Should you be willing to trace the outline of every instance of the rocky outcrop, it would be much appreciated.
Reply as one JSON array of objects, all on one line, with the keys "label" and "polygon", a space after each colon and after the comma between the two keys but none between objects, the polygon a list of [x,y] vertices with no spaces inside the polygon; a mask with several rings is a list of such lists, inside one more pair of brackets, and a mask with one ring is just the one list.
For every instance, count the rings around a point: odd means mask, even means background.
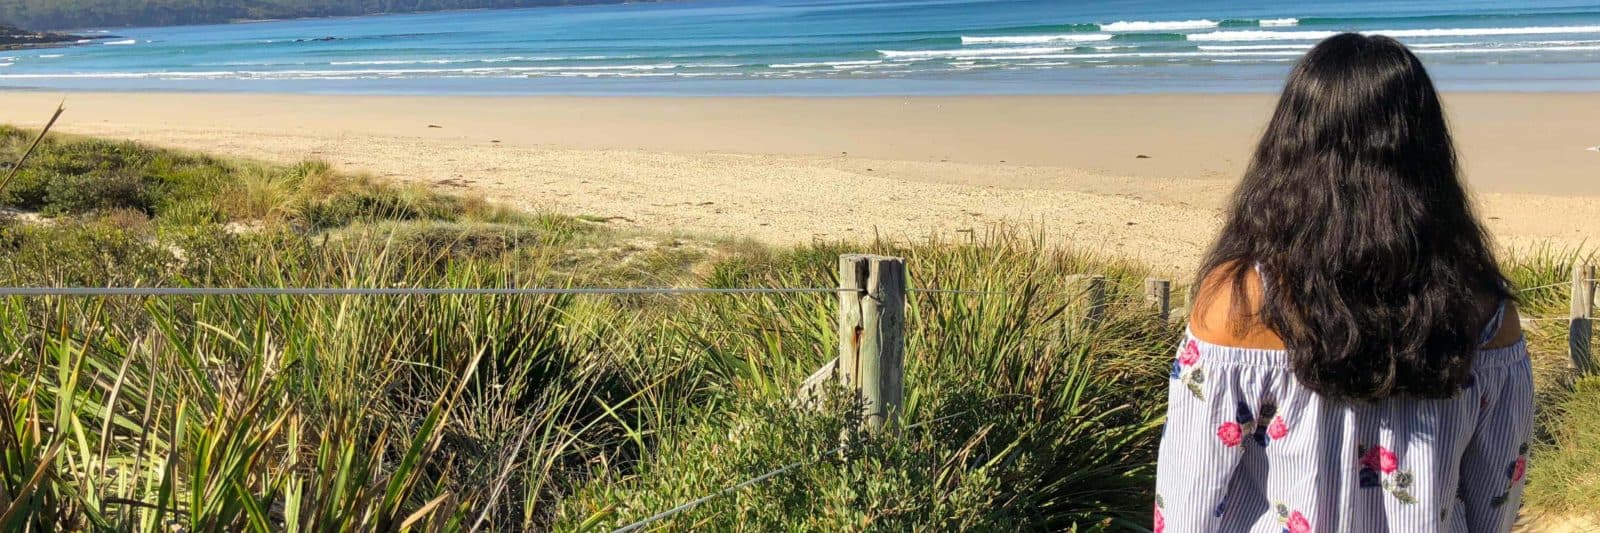
[{"label": "rocky outcrop", "polygon": [[0,50],[9,49],[60,45],[76,43],[89,37],[58,33],[29,31],[5,24],[0,24]]}]

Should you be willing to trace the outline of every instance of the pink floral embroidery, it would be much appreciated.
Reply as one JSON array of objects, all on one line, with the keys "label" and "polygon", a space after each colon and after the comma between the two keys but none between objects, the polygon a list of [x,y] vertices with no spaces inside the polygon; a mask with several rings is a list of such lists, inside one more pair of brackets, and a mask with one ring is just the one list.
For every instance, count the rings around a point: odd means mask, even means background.
[{"label": "pink floral embroidery", "polygon": [[1287,530],[1291,533],[1310,533],[1312,530],[1308,520],[1298,510],[1291,514],[1286,523]]},{"label": "pink floral embroidery", "polygon": [[1172,364],[1169,375],[1169,379],[1178,381],[1198,400],[1204,400],[1204,385],[1207,373],[1199,365],[1200,351],[1197,343],[1194,339],[1190,339],[1179,352],[1177,359]]},{"label": "pink floral embroidery", "polygon": [[1376,446],[1371,448],[1366,448],[1359,458],[1359,463],[1362,467],[1374,470],[1379,469],[1378,450],[1381,448]]},{"label": "pink floral embroidery", "polygon": [[1308,519],[1300,511],[1292,511],[1286,503],[1277,502],[1274,506],[1279,522],[1284,525],[1283,533],[1310,533],[1312,529]]},{"label": "pink floral embroidery", "polygon": [[1381,446],[1367,447],[1363,445],[1357,449],[1359,463],[1361,467],[1358,473],[1358,483],[1361,488],[1381,488],[1396,498],[1399,502],[1407,504],[1416,503],[1416,498],[1409,493],[1415,479],[1410,472],[1399,470],[1399,461],[1395,453]]},{"label": "pink floral embroidery", "polygon": [[1267,430],[1268,435],[1275,440],[1283,439],[1288,433],[1288,428],[1281,415],[1273,419]]},{"label": "pink floral embroidery", "polygon": [[1231,448],[1239,445],[1242,439],[1242,428],[1237,422],[1227,422],[1218,427],[1217,434],[1224,445]]},{"label": "pink floral embroidery", "polygon": [[1380,455],[1380,470],[1385,474],[1390,474],[1395,472],[1398,468],[1398,460],[1395,454],[1386,448],[1378,447],[1377,449]]},{"label": "pink floral embroidery", "polygon": [[1154,508],[1154,514],[1153,529],[1154,533],[1164,533],[1164,517],[1158,503]]},{"label": "pink floral embroidery", "polygon": [[1360,458],[1360,464],[1364,467],[1380,471],[1385,474],[1389,474],[1395,472],[1398,468],[1398,460],[1396,455],[1391,451],[1381,446],[1376,446],[1367,449],[1365,454]]},{"label": "pink floral embroidery", "polygon": [[1507,502],[1512,488],[1520,482],[1524,482],[1527,471],[1527,455],[1529,451],[1527,443],[1522,443],[1517,450],[1517,457],[1507,465],[1505,474],[1508,479],[1506,491],[1490,500],[1491,507],[1499,508]]},{"label": "pink floral embroidery", "polygon": [[1194,340],[1190,340],[1181,352],[1178,358],[1178,362],[1184,367],[1192,366],[1197,363],[1200,356],[1200,352],[1197,344]]}]

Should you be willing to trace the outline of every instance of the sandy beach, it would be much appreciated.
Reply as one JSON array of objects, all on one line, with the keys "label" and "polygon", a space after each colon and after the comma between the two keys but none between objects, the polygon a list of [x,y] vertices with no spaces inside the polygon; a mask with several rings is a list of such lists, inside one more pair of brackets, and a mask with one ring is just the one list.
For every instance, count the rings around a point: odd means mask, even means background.
[{"label": "sandy beach", "polygon": [[[1043,230],[1064,245],[1143,260],[1176,274],[1189,271],[1219,223],[1219,213],[1272,106],[1272,95],[1181,95],[853,98],[747,97],[688,98],[584,97],[414,97],[137,93],[69,93],[59,130],[274,161],[326,160],[342,168],[484,196],[524,207],[604,219],[614,226],[738,236],[782,244],[816,239],[915,238],[1012,222]],[[1470,185],[1494,236],[1503,247],[1574,246],[1600,235],[1600,151],[1600,93],[1463,93],[1445,96]],[[0,92],[0,123],[37,127],[64,95],[38,92]]]}]

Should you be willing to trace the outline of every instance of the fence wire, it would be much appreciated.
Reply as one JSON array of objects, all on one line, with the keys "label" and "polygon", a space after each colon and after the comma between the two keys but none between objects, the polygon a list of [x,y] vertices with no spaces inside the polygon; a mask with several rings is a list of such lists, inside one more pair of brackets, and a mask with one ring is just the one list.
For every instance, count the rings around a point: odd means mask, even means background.
[{"label": "fence wire", "polygon": [[[1517,292],[1527,292],[1535,290],[1550,288],[1569,286],[1573,283],[1570,280],[1556,283],[1525,288],[1518,289]],[[1595,283],[1600,282],[1600,278],[1595,278],[1591,279],[1582,279],[1581,282]]]},{"label": "fence wire", "polygon": [[[725,294],[812,294],[853,292],[858,289],[826,288],[405,288],[301,288],[245,287],[234,288],[202,287],[0,287],[0,297],[9,296],[41,297],[46,296],[395,296],[492,295],[516,296],[557,295],[670,295]],[[1007,293],[992,291],[937,289],[909,289],[909,292],[926,294],[977,295],[1003,295]]]},{"label": "fence wire", "polygon": [[1517,289],[1517,292],[1528,292],[1543,289],[1568,286],[1572,283],[1569,281],[1557,283]]},{"label": "fence wire", "polygon": [[[848,445],[842,445],[820,452],[816,457],[787,464],[781,467],[688,502],[614,530],[612,533],[628,533],[639,530],[652,524],[689,510],[715,498],[736,492],[798,468],[819,462],[828,456],[844,450]],[[971,414],[973,410],[969,410],[905,426],[904,431]]]}]

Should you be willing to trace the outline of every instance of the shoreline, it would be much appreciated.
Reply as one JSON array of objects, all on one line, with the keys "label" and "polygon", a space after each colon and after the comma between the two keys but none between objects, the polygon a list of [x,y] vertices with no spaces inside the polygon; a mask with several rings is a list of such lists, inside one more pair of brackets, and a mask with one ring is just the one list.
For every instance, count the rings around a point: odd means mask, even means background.
[{"label": "shoreline", "polygon": [[[224,155],[287,162],[313,158],[380,177],[473,194],[523,207],[611,220],[612,225],[756,239],[781,244],[823,239],[916,238],[1008,223],[1036,227],[1071,247],[1142,260],[1170,272],[1188,272],[1213,235],[1219,213],[1272,107],[1274,95],[1192,95],[915,97],[584,97],[323,96],[268,94],[70,93],[59,131],[133,140]],[[1600,153],[1585,150],[1600,143],[1590,125],[1600,121],[1600,93],[1450,93],[1445,98],[1464,163],[1466,182],[1479,198],[1480,214],[1503,247],[1577,246],[1600,231]],[[1,91],[0,123],[37,127],[60,100],[60,93]]]}]

